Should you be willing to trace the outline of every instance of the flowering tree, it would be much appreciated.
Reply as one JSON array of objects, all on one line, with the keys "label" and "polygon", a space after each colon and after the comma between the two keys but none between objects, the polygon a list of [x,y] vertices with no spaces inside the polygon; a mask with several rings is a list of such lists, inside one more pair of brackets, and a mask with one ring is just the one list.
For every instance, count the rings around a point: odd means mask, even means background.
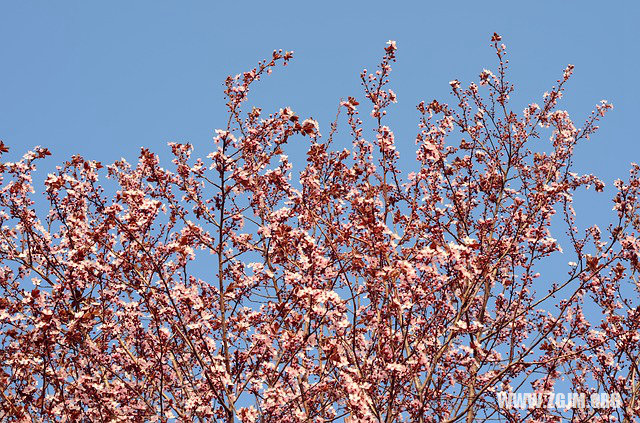
[{"label": "flowering tree", "polygon": [[[557,106],[573,68],[569,65],[555,87],[520,113],[511,110],[509,98],[514,88],[505,78],[508,62],[498,34],[491,39],[498,58],[497,72],[481,71],[478,85],[451,81],[454,104],[420,103],[415,172],[405,174],[384,116],[397,97],[388,85],[397,45],[389,41],[378,71],[361,73],[365,107],[352,97],[340,103],[339,115],[324,139],[315,120],[300,118],[288,107],[271,114],[244,107],[251,85],[293,56],[279,50],[251,71],[226,79],[227,126],[215,133],[213,152],[203,158],[192,158],[192,146],[172,143],[173,171],[161,167],[157,156],[143,148],[136,166],[121,160],[108,167],[76,156],[46,177],[47,215],[31,179],[37,162],[50,152],[38,147],[18,161],[0,163],[0,421],[90,421],[352,422],[521,421],[608,421],[613,417],[631,422],[640,415],[640,311],[638,298],[640,166],[634,164],[627,182],[618,181],[613,206],[618,218],[603,231],[595,225],[582,232],[575,226],[572,196],[576,189],[605,186],[597,177],[572,172],[573,148],[596,131],[598,119],[613,106],[602,101],[580,129]],[[545,409],[515,410],[498,406],[497,393],[523,389],[546,393],[563,380],[579,392],[620,392],[624,405],[617,409]],[[285,152],[288,141],[308,139],[306,165],[296,174]],[[573,262],[550,272],[546,261],[561,250],[559,236]],[[365,122],[358,106],[371,111]]]}]

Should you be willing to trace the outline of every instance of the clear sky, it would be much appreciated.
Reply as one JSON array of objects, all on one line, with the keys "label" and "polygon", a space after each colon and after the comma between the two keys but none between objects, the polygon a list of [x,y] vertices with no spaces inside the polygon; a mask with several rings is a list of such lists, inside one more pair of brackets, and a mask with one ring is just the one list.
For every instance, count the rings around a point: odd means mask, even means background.
[{"label": "clear sky", "polygon": [[[578,171],[599,174],[609,186],[605,194],[582,196],[578,222],[583,226],[607,221],[611,210],[612,180],[627,175],[630,161],[640,161],[639,123],[640,1],[545,0],[527,1],[332,1],[277,1],[55,0],[0,0],[0,138],[11,148],[10,157],[14,159],[37,144],[51,149],[44,172],[76,153],[108,164],[122,157],[134,162],[142,145],[167,157],[167,141],[191,142],[200,156],[208,154],[214,130],[226,124],[222,86],[225,76],[249,69],[276,49],[295,50],[295,61],[266,80],[252,93],[254,104],[269,111],[290,105],[301,117],[313,116],[326,134],[340,98],[361,94],[358,76],[362,68],[375,69],[387,40],[395,39],[399,48],[391,84],[400,102],[391,109],[391,122],[401,152],[413,151],[417,119],[415,104],[435,98],[451,101],[449,81],[456,78],[465,84],[475,79],[483,68],[494,69],[497,62],[488,42],[494,31],[501,34],[510,54],[510,76],[518,90],[514,98],[519,112],[527,102],[541,102],[542,94],[553,85],[569,62],[577,67],[561,107],[567,109],[579,125],[601,99],[612,101],[616,109],[604,119],[600,133],[577,151]],[[563,271],[550,273],[562,279],[573,257],[566,254],[557,260]],[[305,163],[299,147],[290,156],[292,163]]]},{"label": "clear sky", "polygon": [[614,102],[615,110],[607,117],[598,136],[578,150],[579,170],[601,175],[610,187],[614,177],[626,175],[630,160],[640,161],[640,149],[636,127],[640,117],[638,81],[640,7],[636,1],[500,1],[379,2],[323,1],[319,2],[159,1],[0,1],[0,137],[12,150],[12,158],[35,145],[48,146],[54,154],[47,162],[52,166],[76,153],[108,163],[123,157],[134,162],[140,145],[166,155],[168,141],[192,142],[203,156],[207,154],[213,130],[225,123],[222,83],[226,75],[247,70],[277,47],[297,52],[292,64],[264,82],[254,93],[255,103],[268,111],[289,105],[302,116],[314,116],[326,132],[340,98],[359,93],[358,72],[364,67],[374,69],[387,39],[396,39],[399,49],[392,85],[400,100],[391,113],[397,141],[412,150],[417,120],[415,105],[421,100],[450,99],[448,81],[457,78],[467,84],[484,68],[495,68],[495,57],[487,42],[494,31],[500,33],[511,54],[511,78],[519,88],[518,101],[538,101],[570,62],[577,67],[563,105],[579,124],[601,98]]}]

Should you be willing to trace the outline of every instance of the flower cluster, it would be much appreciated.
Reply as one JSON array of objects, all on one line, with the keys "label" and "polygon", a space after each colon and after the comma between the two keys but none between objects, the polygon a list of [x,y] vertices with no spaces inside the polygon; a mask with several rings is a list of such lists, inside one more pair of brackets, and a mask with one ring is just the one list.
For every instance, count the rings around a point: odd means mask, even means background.
[{"label": "flower cluster", "polygon": [[[246,105],[251,85],[293,57],[289,52],[276,51],[252,70],[226,80],[227,126],[216,131],[211,153],[195,159],[191,145],[171,143],[172,169],[163,168],[157,155],[143,148],[135,165],[122,160],[108,166],[76,156],[47,176],[42,198],[32,179],[38,161],[50,153],[39,147],[17,161],[0,163],[0,421],[107,421],[344,422],[537,421],[611,421],[613,410],[600,409],[594,417],[584,410],[536,409],[529,412],[499,408],[495,393],[524,385],[545,393],[566,377],[577,391],[607,387],[623,396],[625,419],[640,418],[640,300],[640,167],[634,164],[628,181],[617,181],[613,205],[617,220],[606,228],[578,229],[572,200],[575,190],[592,187],[603,192],[605,184],[593,175],[577,175],[572,168],[576,145],[596,132],[598,121],[612,106],[603,101],[580,128],[557,106],[574,67],[568,67],[551,91],[519,113],[508,102],[515,87],[507,81],[506,49],[497,33],[490,40],[499,60],[497,71],[482,70],[477,84],[451,80],[452,106],[435,100],[420,103],[414,172],[401,162],[395,135],[385,117],[398,97],[388,85],[398,46],[389,40],[377,71],[362,71],[363,98],[349,97],[340,103],[338,116],[325,139],[316,120],[299,116],[288,107],[269,113]],[[291,163],[285,152],[292,141],[307,143],[306,163]],[[571,261],[565,270],[548,266],[562,251]]]}]

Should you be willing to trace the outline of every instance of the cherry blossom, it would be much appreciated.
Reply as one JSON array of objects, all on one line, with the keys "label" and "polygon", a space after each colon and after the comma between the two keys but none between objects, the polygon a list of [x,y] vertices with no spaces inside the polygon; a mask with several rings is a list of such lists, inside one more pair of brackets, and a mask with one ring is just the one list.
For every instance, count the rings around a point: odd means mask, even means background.
[{"label": "cherry blossom", "polygon": [[[121,160],[107,166],[75,155],[46,176],[43,187],[34,182],[34,172],[50,151],[38,147],[15,162],[0,162],[0,421],[13,421],[438,422],[503,420],[508,421],[636,421],[640,415],[640,300],[640,166],[633,164],[629,176],[614,183],[613,222],[579,229],[573,204],[574,191],[594,187],[600,202],[606,185],[594,175],[578,175],[573,167],[576,148],[597,132],[599,120],[613,107],[602,101],[580,126],[559,105],[574,66],[569,65],[549,92],[519,111],[509,101],[516,87],[507,80],[508,62],[502,38],[495,33],[490,40],[498,61],[496,70],[482,70],[477,82],[450,81],[452,104],[435,100],[419,103],[415,159],[400,158],[396,136],[387,116],[399,96],[389,87],[398,45],[389,40],[377,70],[361,72],[362,95],[340,100],[337,119],[325,132],[313,117],[299,117],[289,106],[270,112],[249,105],[249,95],[255,83],[292,59],[292,53],[277,50],[253,69],[225,80],[227,125],[214,133],[211,151],[198,158],[189,144],[170,143],[172,163],[163,168],[157,155],[143,148],[136,163]],[[606,391],[623,395],[623,409],[557,409],[513,410],[498,407],[497,392],[524,389],[545,393],[566,381],[578,392]],[[306,144],[306,160],[290,160],[289,143]],[[5,159],[8,148],[0,141],[0,153]]]}]

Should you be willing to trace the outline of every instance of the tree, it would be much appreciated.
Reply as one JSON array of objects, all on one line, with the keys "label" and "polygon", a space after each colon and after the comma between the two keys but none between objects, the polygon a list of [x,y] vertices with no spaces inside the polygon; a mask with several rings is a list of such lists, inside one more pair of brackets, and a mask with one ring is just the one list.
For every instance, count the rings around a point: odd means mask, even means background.
[{"label": "tree", "polygon": [[[279,51],[251,71],[226,79],[228,125],[216,133],[213,151],[205,158],[193,158],[191,145],[171,143],[173,170],[163,169],[157,155],[143,148],[136,166],[121,160],[109,166],[75,156],[47,177],[44,188],[49,210],[44,216],[31,178],[37,162],[50,152],[36,147],[19,161],[1,163],[0,228],[0,384],[2,421],[141,421],[346,422],[525,421],[608,421],[612,416],[629,422],[640,416],[638,272],[640,167],[634,164],[627,182],[617,181],[613,204],[618,218],[603,231],[594,225],[583,232],[576,228],[572,197],[576,189],[605,186],[597,177],[572,172],[575,145],[595,133],[598,121],[612,106],[603,100],[581,128],[576,128],[566,112],[556,108],[574,67],[570,66],[541,102],[514,113],[508,100],[515,87],[506,80],[507,63],[501,37],[494,33],[491,42],[499,60],[496,73],[481,71],[478,85],[450,81],[455,105],[434,101],[416,106],[421,118],[416,138],[418,171],[404,175],[385,114],[396,98],[388,83],[397,45],[390,40],[377,71],[360,75],[374,130],[370,138],[356,98],[342,101],[328,137],[322,139],[317,121],[301,118],[287,107],[271,114],[244,106],[251,86],[280,63],[287,64],[293,54]],[[517,389],[549,393],[564,377],[575,392],[621,393],[624,405],[621,409],[512,409],[498,406],[498,393]],[[306,163],[296,179],[285,150],[290,139],[308,139]],[[560,236],[574,262],[563,269],[543,267],[562,247],[552,235]],[[338,138],[352,140],[349,150],[338,144]]]}]

